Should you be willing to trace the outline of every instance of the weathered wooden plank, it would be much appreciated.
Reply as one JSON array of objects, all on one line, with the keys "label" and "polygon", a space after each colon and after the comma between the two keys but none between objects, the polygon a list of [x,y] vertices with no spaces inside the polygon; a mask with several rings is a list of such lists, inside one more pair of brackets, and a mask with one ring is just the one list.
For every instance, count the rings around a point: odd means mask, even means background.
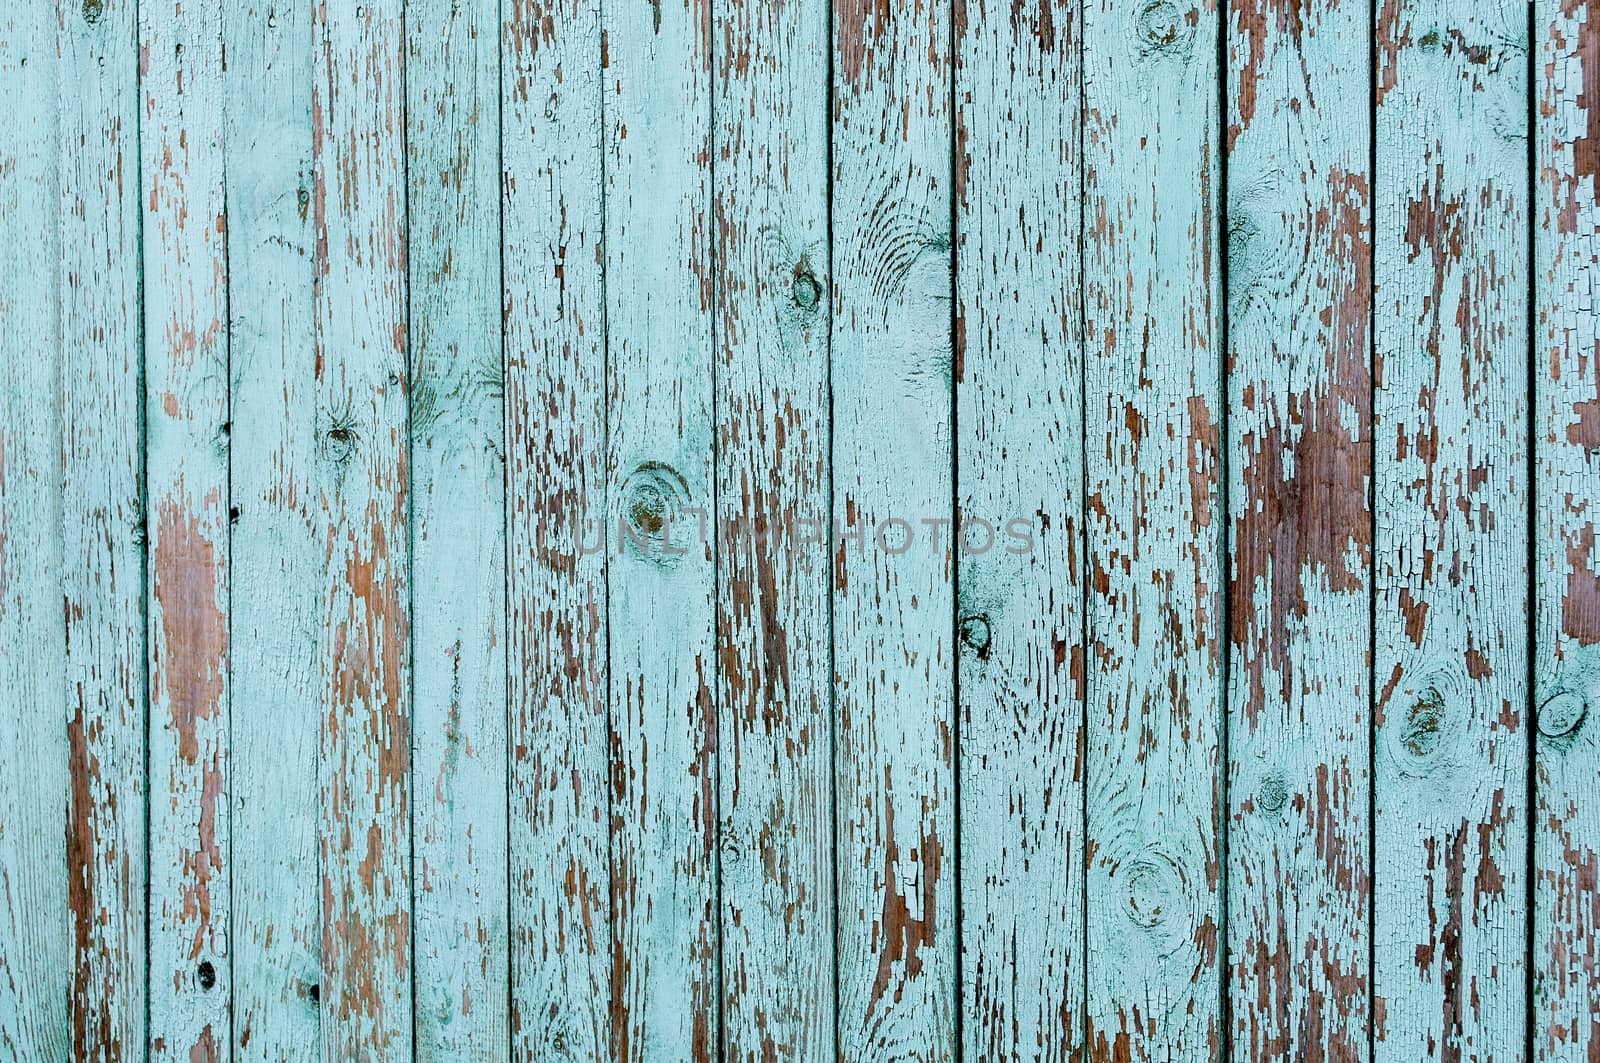
[{"label": "weathered wooden plank", "polygon": [[1220,348],[1218,39],[1220,18],[1214,4],[1164,0],[1132,6],[1100,0],[1084,12],[1086,385],[1085,390],[1089,619],[1087,778],[1088,949],[1105,975],[1088,977],[1088,1054],[1091,1059],[1209,1059],[1221,1052],[1220,884],[1223,563],[1220,548],[1220,440],[1222,353]]},{"label": "weathered wooden plank", "polygon": [[229,367],[223,137],[222,26],[219,6],[140,4],[141,184],[143,239],[147,535],[148,539],[149,760],[149,1055],[152,1060],[216,1061],[230,1055],[230,874],[227,792],[229,745]]},{"label": "weathered wooden plank", "polygon": [[1588,718],[1600,714],[1600,552],[1596,552],[1596,504],[1600,502],[1600,1],[1542,0],[1533,7],[1536,174],[1534,276],[1535,322],[1533,361],[1535,583],[1530,590],[1535,604],[1536,806],[1534,820],[1534,1057],[1548,1061],[1600,1058],[1600,776],[1600,728]]},{"label": "weathered wooden plank", "polygon": [[957,336],[957,481],[960,513],[998,530],[991,538],[975,523],[973,549],[959,561],[961,874],[963,1054],[968,1060],[1079,1060],[1084,1033],[1084,811],[1083,350],[1081,286],[1081,50],[1079,4],[1052,0],[1024,9],[977,0],[957,3]]},{"label": "weathered wooden plank", "polygon": [[702,2],[655,2],[636,6],[602,4],[605,162],[605,300],[608,372],[608,520],[619,537],[608,566],[612,799],[611,897],[614,962],[611,1032],[616,1063],[661,1059],[708,1060],[718,1056],[720,1007],[716,881],[717,808],[714,537],[708,515],[716,512],[713,477],[710,7]]},{"label": "weathered wooden plank", "polygon": [[598,0],[561,0],[557,3],[514,2],[506,6],[502,46],[503,250],[508,538],[511,958],[512,1057],[519,1062],[608,1059],[611,1002],[610,837],[605,500],[605,374],[601,204],[601,39]]},{"label": "weathered wooden plank", "polygon": [[1375,1059],[1511,1060],[1526,1053],[1527,874],[1528,480],[1528,7],[1509,0],[1467,8],[1437,0],[1386,0],[1377,12],[1375,263],[1375,764],[1374,877],[1385,903],[1374,906]]},{"label": "weathered wooden plank", "polygon": [[832,730],[827,527],[829,451],[828,390],[828,5],[811,0],[775,5],[755,1],[714,5],[716,263],[717,555],[718,748],[721,811],[722,1059],[734,1061],[835,1061],[832,825]]},{"label": "weathered wooden plank", "polygon": [[413,1052],[411,905],[411,755],[408,500],[408,393],[406,310],[403,17],[401,0],[374,0],[363,5],[317,4],[313,25],[316,59],[312,107],[316,270],[315,325],[320,446],[318,471],[325,550],[321,627],[321,823],[323,1058],[408,1058]]},{"label": "weathered wooden plank", "polygon": [[948,4],[894,3],[834,5],[832,381],[836,758],[839,1058],[844,1059],[914,1058],[935,1063],[957,1057],[955,683],[953,534],[948,521],[954,515],[952,265],[952,13]]},{"label": "weathered wooden plank", "polygon": [[64,617],[61,607],[62,537],[62,349],[58,329],[60,246],[55,11],[50,5],[17,5],[0,15],[0,97],[11,102],[0,130],[0,1058],[13,1063],[64,1063],[68,1058],[69,923],[63,825],[67,822],[68,768]]},{"label": "weathered wooden plank", "polygon": [[1371,580],[1370,167],[1370,10],[1365,0],[1276,5],[1234,0],[1228,11],[1228,485],[1231,563],[1227,862],[1229,987],[1234,1051],[1250,1059],[1363,1060],[1368,1056],[1370,871],[1369,865]]},{"label": "weathered wooden plank", "polygon": [[413,897],[418,1059],[504,1058],[509,1040],[504,465],[500,306],[499,7],[495,0],[429,0],[407,6],[408,261],[410,273],[413,667],[415,879]]},{"label": "weathered wooden plank", "polygon": [[143,461],[137,18],[134,0],[90,0],[57,5],[61,254],[59,265],[64,441],[62,564],[66,625],[69,757],[67,872],[72,931],[71,1055],[111,1063],[142,1058],[146,1051],[147,938],[145,924],[147,790],[146,786],[145,523]]},{"label": "weathered wooden plank", "polygon": [[229,278],[232,486],[230,693],[231,714],[232,992],[235,1060],[320,1060],[321,961],[318,778],[321,689],[318,666],[324,556],[317,462],[316,351],[313,336],[312,119],[312,3],[308,0],[229,0],[223,8],[227,79],[225,152]]}]

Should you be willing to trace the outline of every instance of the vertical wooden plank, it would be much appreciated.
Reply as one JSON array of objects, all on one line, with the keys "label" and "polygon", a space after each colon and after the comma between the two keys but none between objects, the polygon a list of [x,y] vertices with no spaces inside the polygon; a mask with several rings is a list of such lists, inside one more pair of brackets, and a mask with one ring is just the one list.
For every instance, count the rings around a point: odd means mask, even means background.
[{"label": "vertical wooden plank", "polygon": [[1534,5],[1536,222],[1533,271],[1537,312],[1533,367],[1536,464],[1534,499],[1535,704],[1537,708],[1534,897],[1534,1058],[1547,1061],[1600,1058],[1600,802],[1600,729],[1588,719],[1600,713],[1600,553],[1596,549],[1596,504],[1600,502],[1600,1],[1542,0]]},{"label": "vertical wooden plank", "polygon": [[316,348],[313,342],[312,96],[312,0],[228,0],[223,10],[227,86],[225,139],[232,389],[232,484],[230,694],[232,724],[231,805],[233,920],[231,947],[235,1060],[320,1060],[321,973],[318,775],[321,691],[318,660],[325,539],[319,532]]},{"label": "vertical wooden plank", "polygon": [[649,5],[602,4],[605,155],[605,300],[608,370],[608,519],[620,537],[609,565],[610,685],[613,790],[611,880],[614,961],[611,1032],[616,1063],[661,1059],[708,1060],[717,1057],[719,1004],[716,881],[717,789],[715,748],[714,541],[708,516],[716,511],[713,486],[710,5],[699,0],[653,0]]},{"label": "vertical wooden plank", "polygon": [[957,477],[961,514],[997,529],[991,543],[978,523],[959,565],[961,870],[963,1053],[967,1059],[1062,1061],[1081,1058],[1084,1002],[1084,812],[1083,351],[1081,286],[1081,50],[1079,4],[1051,0],[1025,9],[979,0],[962,0],[957,11],[957,289],[959,321]]},{"label": "vertical wooden plank", "polygon": [[66,855],[62,843],[68,795],[64,620],[60,602],[62,563],[62,345],[59,339],[59,290],[54,269],[60,258],[58,184],[56,14],[50,5],[16,5],[0,16],[0,97],[10,101],[8,119],[0,125],[0,1060],[54,1063],[68,1059],[69,940]]},{"label": "vertical wooden plank", "polygon": [[1229,985],[1234,1052],[1253,1059],[1363,1060],[1368,1056],[1371,566],[1370,181],[1370,5],[1340,0],[1278,5],[1232,0],[1228,25],[1228,467],[1231,564],[1227,861]]},{"label": "vertical wooden plank", "polygon": [[57,5],[59,49],[61,244],[60,341],[63,346],[63,591],[66,622],[69,759],[67,867],[73,941],[71,1002],[73,1056],[115,1062],[142,1058],[146,1050],[147,943],[144,899],[147,882],[146,785],[145,525],[143,462],[137,21],[134,0],[90,0]]},{"label": "vertical wooden plank", "polygon": [[228,777],[229,487],[229,367],[223,137],[222,30],[219,7],[158,1],[140,4],[141,173],[143,225],[147,533],[150,553],[148,572],[150,871],[148,907],[151,1060],[218,1060],[230,1054]]},{"label": "vertical wooden plank", "polygon": [[501,84],[504,132],[502,189],[508,540],[511,956],[512,1058],[519,1062],[608,1059],[611,989],[607,660],[604,322],[602,272],[601,42],[598,0],[513,1],[504,7]]},{"label": "vertical wooden plank", "polygon": [[949,523],[954,513],[952,267],[952,26],[950,5],[909,0],[874,4],[852,2],[834,4],[832,397],[834,434],[833,476],[839,1049],[840,1059],[915,1058],[932,1062],[956,1058],[957,1021],[954,577]]},{"label": "vertical wooden plank", "polygon": [[717,394],[717,615],[723,1001],[724,1060],[834,1062],[834,930],[831,791],[832,741],[827,525],[829,455],[828,386],[828,4],[811,0],[780,4],[737,0],[714,6]]},{"label": "vertical wooden plank", "polygon": [[415,909],[418,1059],[504,1058],[509,1040],[508,1009],[504,440],[500,302],[499,9],[495,0],[426,0],[407,7],[406,117],[409,187],[411,404],[415,775]]},{"label": "vertical wooden plank", "polygon": [[316,264],[315,324],[320,445],[319,470],[326,558],[322,608],[321,830],[323,1055],[326,1060],[407,1058],[413,1054],[411,906],[408,470],[408,376],[407,369],[402,5],[399,0],[375,0],[359,6],[319,0],[314,17],[316,64],[312,103]]},{"label": "vertical wooden plank", "polygon": [[1375,1059],[1511,1060],[1526,1053],[1527,857],[1528,425],[1528,6],[1508,1],[1466,8],[1436,0],[1385,0],[1378,12],[1375,239],[1376,423],[1374,875],[1384,902],[1374,908]]},{"label": "vertical wooden plank", "polygon": [[1220,1053],[1220,732],[1222,715],[1221,404],[1219,233],[1218,13],[1214,3],[1167,0],[1131,5],[1098,0],[1084,12],[1086,387],[1089,599],[1088,948],[1098,961],[1088,986],[1088,1046],[1091,1059],[1209,1059]]}]

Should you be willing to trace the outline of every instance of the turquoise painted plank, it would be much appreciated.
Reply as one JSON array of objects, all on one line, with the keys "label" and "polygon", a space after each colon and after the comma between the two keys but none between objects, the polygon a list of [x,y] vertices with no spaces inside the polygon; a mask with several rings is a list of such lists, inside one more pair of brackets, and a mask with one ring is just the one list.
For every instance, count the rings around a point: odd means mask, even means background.
[{"label": "turquoise painted plank", "polygon": [[1221,757],[1224,564],[1221,551],[1222,401],[1219,252],[1220,158],[1218,39],[1222,18],[1213,4],[1162,1],[1131,6],[1101,1],[1085,8],[1084,38],[1086,382],[1085,386],[1089,656],[1087,765],[1088,895],[1088,1058],[1095,1060],[1203,1060],[1221,1052]]},{"label": "turquoise painted plank", "polygon": [[147,1049],[146,816],[145,510],[143,468],[137,8],[132,0],[91,0],[57,7],[61,255],[59,265],[63,406],[62,588],[66,621],[66,673],[70,779],[66,826],[68,894],[73,944],[71,993],[72,1057],[114,1063],[144,1058]]},{"label": "turquoise painted plank", "polygon": [[225,154],[229,280],[232,489],[230,675],[231,728],[230,809],[232,868],[231,966],[235,1061],[320,1060],[321,961],[318,770],[321,705],[319,654],[325,537],[320,531],[315,345],[313,328],[312,96],[311,0],[229,0],[223,7],[226,91]]},{"label": "turquoise painted plank", "polygon": [[505,1057],[509,1043],[505,492],[500,243],[500,35],[498,3],[428,0],[407,5],[406,131],[409,184],[408,229],[411,471],[415,873],[413,899],[418,1060]]},{"label": "turquoise painted plank", "polygon": [[1467,9],[1437,0],[1385,0],[1377,15],[1375,259],[1375,757],[1374,888],[1383,899],[1374,916],[1374,1060],[1412,1060],[1426,1056],[1499,1061],[1523,1058],[1527,1050],[1528,720],[1529,308],[1528,35],[1528,6],[1508,0]]},{"label": "turquoise painted plank", "polygon": [[[1085,998],[1083,806],[1085,694],[1083,376],[1081,213],[1081,22],[1078,4],[1052,0],[1023,9],[964,0],[956,6],[957,194],[957,478],[960,512],[974,521],[974,552],[961,555],[958,572],[963,1057],[971,1060],[1064,1062],[1082,1058]],[[987,537],[979,520],[998,530],[993,543],[978,553]]]},{"label": "turquoise painted plank", "polygon": [[1228,8],[1228,485],[1230,548],[1227,861],[1230,1041],[1247,1059],[1368,1059],[1371,909],[1370,824],[1372,437],[1370,351],[1371,273],[1369,4],[1330,0],[1278,7],[1236,0]]},{"label": "turquoise painted plank", "polygon": [[839,1054],[840,1059],[915,1059],[936,1063],[957,1057],[956,746],[953,537],[947,521],[954,516],[952,268],[952,13],[948,5],[899,0],[873,5],[851,2],[834,4],[831,386],[834,466],[831,494],[835,572],[833,585]]},{"label": "turquoise painted plank", "polygon": [[231,867],[228,800],[229,722],[229,366],[223,136],[223,40],[219,6],[140,5],[141,195],[143,206],[145,487],[149,560],[147,571],[149,842],[148,920],[150,1000],[150,1060],[217,1060],[227,1056],[231,1047],[229,945]]},{"label": "turquoise painted plank", "polygon": [[611,885],[613,964],[610,1042],[615,1062],[714,1059],[718,1053],[720,1000],[716,892],[717,798],[714,538],[708,517],[717,511],[713,492],[711,20],[709,5],[664,1],[647,5],[602,4],[603,55],[605,324],[607,348],[607,522],[614,537],[608,582],[612,802]]},{"label": "turquoise painted plank", "polygon": [[827,525],[829,461],[828,370],[828,4],[815,0],[778,4],[742,2],[714,5],[714,88],[716,408],[717,622],[719,724],[717,729],[721,819],[722,1059],[742,1063],[834,1063],[835,1047],[831,693]]},{"label": "turquoise painted plank", "polygon": [[598,0],[563,0],[552,5],[507,4],[501,47],[503,279],[507,472],[509,727],[511,1057],[519,1063],[609,1058],[612,975],[606,565],[606,388],[602,267],[601,40]]},{"label": "turquoise painted plank", "polygon": [[316,288],[314,310],[319,448],[317,472],[325,557],[321,607],[321,826],[323,1059],[407,1058],[413,1055],[410,629],[408,447],[409,380],[405,238],[403,9],[400,0],[319,5],[314,9],[315,73],[312,101]]},{"label": "turquoise painted plank", "polygon": [[1600,553],[1596,549],[1596,504],[1600,502],[1600,166],[1600,2],[1540,2],[1533,6],[1536,189],[1535,196],[1533,395],[1535,583],[1534,703],[1537,707],[1534,861],[1534,1057],[1542,1062],[1600,1057],[1600,830],[1600,728],[1590,718],[1600,714]]},{"label": "turquoise painted plank", "polygon": [[71,974],[66,852],[62,843],[69,783],[65,667],[65,623],[60,604],[62,561],[62,345],[58,339],[60,295],[55,268],[60,259],[56,13],[46,5],[16,5],[0,16],[0,97],[10,101],[8,119],[0,125],[0,1059],[12,1063],[64,1063],[68,1058],[68,994]]}]

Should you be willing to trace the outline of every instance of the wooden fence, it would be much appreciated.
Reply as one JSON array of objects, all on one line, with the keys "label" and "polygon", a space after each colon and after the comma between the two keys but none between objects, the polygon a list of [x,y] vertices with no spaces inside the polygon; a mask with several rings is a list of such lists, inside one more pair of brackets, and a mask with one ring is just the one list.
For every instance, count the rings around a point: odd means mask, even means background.
[{"label": "wooden fence", "polygon": [[0,1060],[676,1061],[1600,1060],[1600,660],[1600,0],[873,0],[11,0],[0,16]]}]

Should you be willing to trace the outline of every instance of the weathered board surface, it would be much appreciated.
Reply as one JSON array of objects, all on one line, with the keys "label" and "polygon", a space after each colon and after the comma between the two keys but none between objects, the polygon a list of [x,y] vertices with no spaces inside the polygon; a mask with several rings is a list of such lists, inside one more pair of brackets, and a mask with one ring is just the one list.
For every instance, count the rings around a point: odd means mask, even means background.
[{"label": "weathered board surface", "polygon": [[212,1060],[224,1054],[231,1039],[228,965],[231,863],[227,801],[229,657],[229,378],[224,184],[221,8],[148,4],[140,7],[141,196],[143,211],[145,373],[144,386],[149,683],[149,981],[154,988],[148,1009],[151,1060]]},{"label": "weathered board surface", "polygon": [[1369,322],[1371,313],[1369,4],[1335,0],[1282,6],[1235,1],[1229,7],[1227,117],[1229,625],[1227,889],[1230,1038],[1242,1058],[1365,1060],[1370,1013],[1369,932],[1371,873],[1369,866],[1372,426]]},{"label": "weathered board surface", "polygon": [[1532,488],[1534,639],[1535,800],[1533,820],[1533,1049],[1538,1060],[1593,1059],[1600,1055],[1600,836],[1600,624],[1600,551],[1596,545],[1600,483],[1600,2],[1535,3],[1532,20],[1534,201],[1532,403],[1534,462]]},{"label": "weathered board surface", "polygon": [[1108,1],[1085,5],[1084,120],[1085,477],[1087,597],[1087,919],[1089,956],[1120,976],[1088,979],[1086,1053],[1089,1059],[1210,1059],[1222,1052],[1222,934],[1223,532],[1221,207],[1218,16],[1215,6],[1164,1],[1133,6]]},{"label": "weathered board surface", "polygon": [[507,695],[504,418],[500,292],[499,19],[497,3],[443,0],[408,4],[405,90],[409,317],[413,734],[415,1019],[419,1060],[493,1058],[503,1053],[509,1029],[508,970]]},{"label": "weathered board surface", "polygon": [[71,976],[66,849],[62,843],[68,805],[67,689],[62,679],[66,658],[66,632],[58,582],[62,570],[63,384],[59,278],[48,265],[61,256],[57,165],[56,22],[53,10],[41,5],[12,8],[0,20],[0,96],[18,103],[10,120],[0,125],[0,249],[0,1057],[61,1061],[69,1058],[68,1007]]},{"label": "weathered board surface", "polygon": [[312,3],[228,0],[223,13],[227,121],[224,133],[228,286],[231,445],[229,821],[233,862],[231,952],[233,1059],[262,1061],[321,1060],[321,908],[319,784],[321,585],[325,537],[318,532],[316,353],[313,341],[312,88]]},{"label": "weathered board surface", "polygon": [[713,58],[714,281],[717,571],[716,625],[723,1060],[733,1063],[830,1063],[836,1058],[833,950],[835,920],[832,851],[832,720],[827,500],[830,481],[829,357],[828,106],[829,4],[818,0],[714,5]]},{"label": "weathered board surface", "polygon": [[1600,7],[1593,0],[1361,1],[648,0],[61,0],[0,17],[0,1061],[507,1059],[555,1062],[1600,1059],[1600,575]]},{"label": "weathered board surface", "polygon": [[956,295],[958,320],[956,432],[958,509],[972,529],[958,562],[962,1059],[1065,1061],[1078,1058],[1083,1031],[1086,951],[1083,939],[1085,650],[1083,399],[1084,374],[1081,290],[1080,20],[1077,5],[1051,1],[1003,18],[994,4],[965,0],[956,7]]},{"label": "weathered board surface", "polygon": [[1433,0],[1388,0],[1377,10],[1374,230],[1374,650],[1373,877],[1373,1016],[1375,1061],[1439,1057],[1510,1061],[1526,1054],[1528,938],[1528,730],[1529,395],[1528,8],[1512,2],[1465,7]]},{"label": "weathered board surface", "polygon": [[315,384],[317,445],[316,480],[321,506],[314,523],[323,548],[319,606],[321,961],[322,1045],[324,1060],[411,1057],[414,1046],[412,765],[409,492],[409,351],[407,293],[403,3],[381,0],[361,5],[317,3],[312,26],[316,48],[312,100]]},{"label": "weathered board surface", "polygon": [[505,5],[501,51],[502,243],[507,480],[508,778],[511,1058],[518,1062],[607,1059],[611,1010],[610,788],[605,500],[606,447],[601,164],[601,33],[599,0],[563,0],[554,4],[515,2]]},{"label": "weathered board surface", "polygon": [[831,367],[833,572],[832,596],[835,724],[838,1055],[844,1059],[914,1059],[940,1063],[958,1058],[956,864],[954,549],[949,521],[955,517],[953,472],[953,90],[951,9],[915,0],[881,3],[833,4]]}]

